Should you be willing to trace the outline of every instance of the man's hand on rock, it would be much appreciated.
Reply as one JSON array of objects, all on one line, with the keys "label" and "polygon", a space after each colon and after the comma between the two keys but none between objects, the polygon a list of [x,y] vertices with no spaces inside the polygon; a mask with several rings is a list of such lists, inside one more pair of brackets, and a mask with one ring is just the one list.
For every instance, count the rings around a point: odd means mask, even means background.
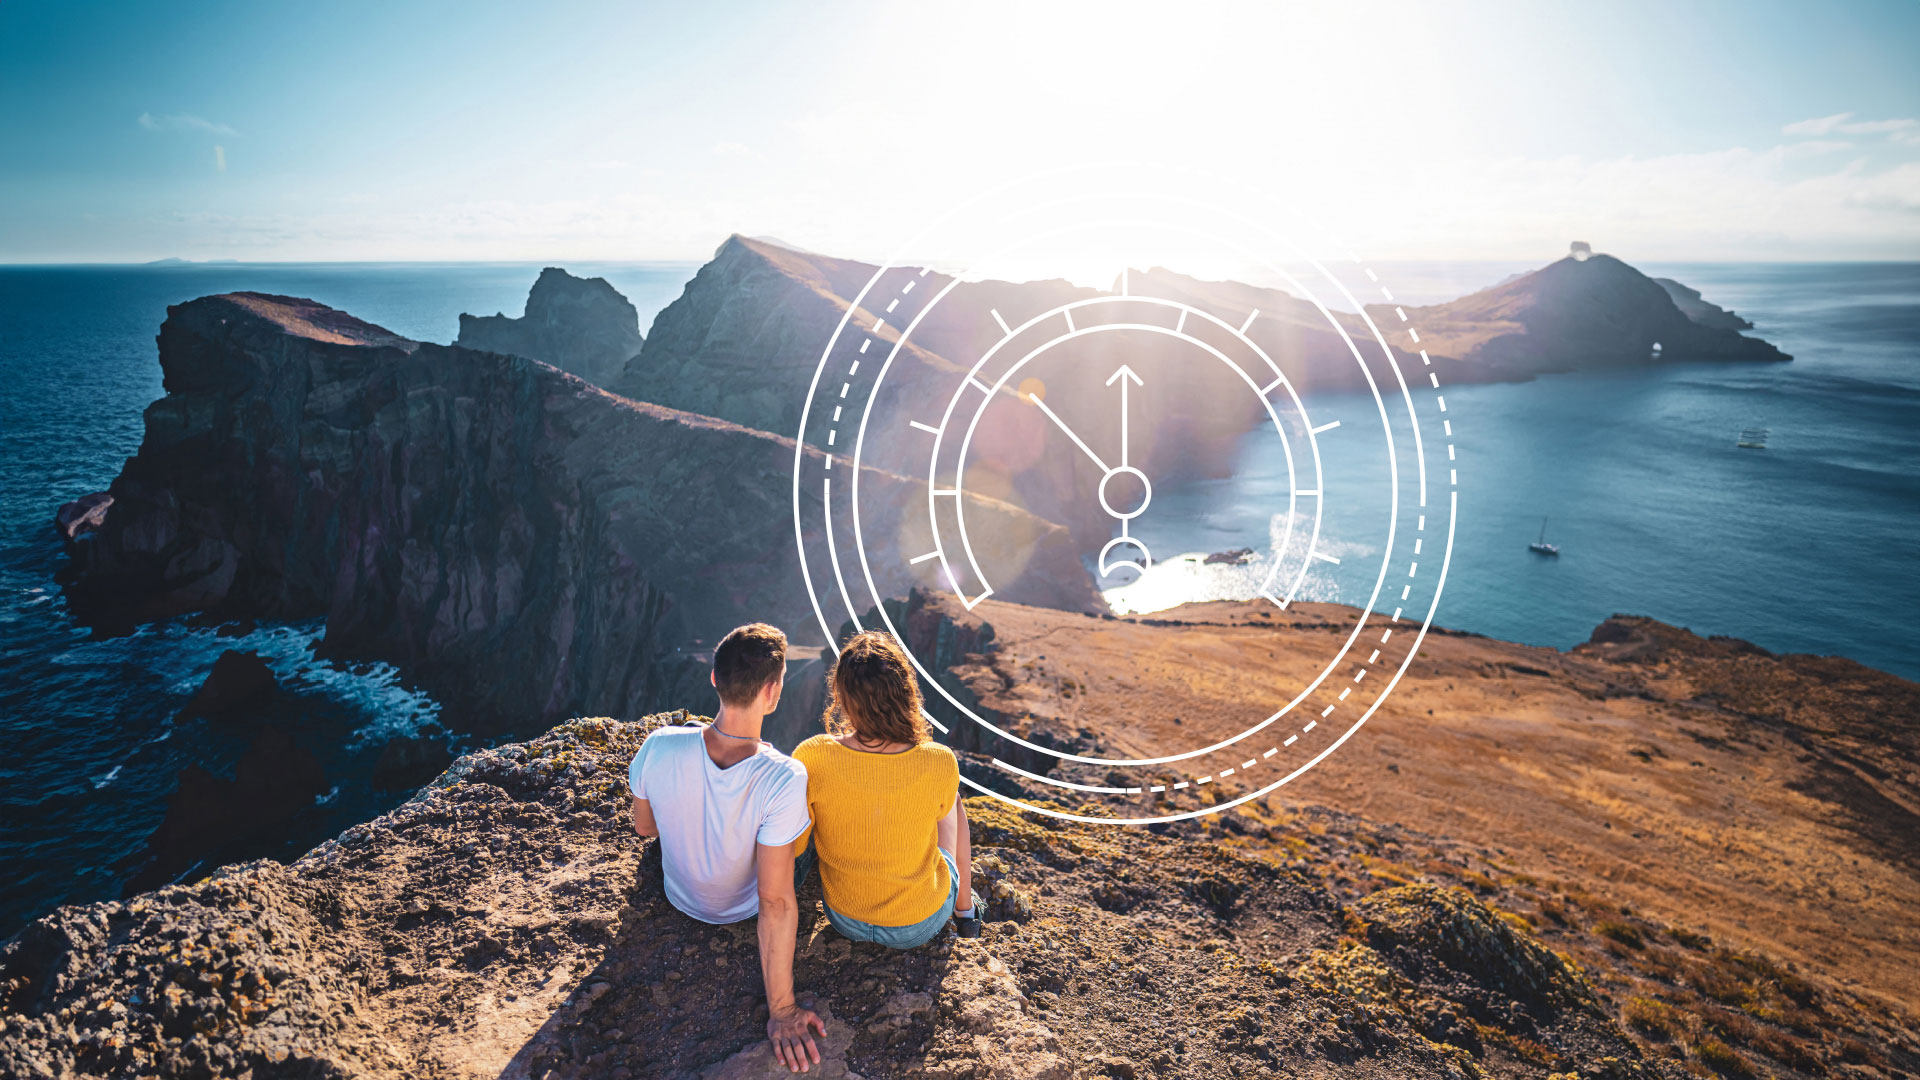
[{"label": "man's hand on rock", "polygon": [[772,1010],[767,1023],[767,1033],[777,1060],[794,1072],[806,1072],[822,1059],[808,1028],[815,1030],[824,1041],[826,1032],[823,1021],[812,1011],[794,1004],[783,1008]]}]

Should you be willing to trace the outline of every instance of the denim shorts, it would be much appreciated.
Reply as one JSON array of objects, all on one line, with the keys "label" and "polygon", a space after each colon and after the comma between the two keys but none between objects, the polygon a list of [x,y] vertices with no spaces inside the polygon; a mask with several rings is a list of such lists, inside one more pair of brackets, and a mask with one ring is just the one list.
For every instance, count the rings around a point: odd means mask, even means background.
[{"label": "denim shorts", "polygon": [[957,897],[958,873],[953,856],[943,848],[938,850],[949,871],[950,888],[941,906],[924,920],[908,926],[894,927],[878,926],[843,916],[827,905],[827,916],[834,929],[851,940],[877,943],[893,949],[911,949],[932,940],[951,918]]}]

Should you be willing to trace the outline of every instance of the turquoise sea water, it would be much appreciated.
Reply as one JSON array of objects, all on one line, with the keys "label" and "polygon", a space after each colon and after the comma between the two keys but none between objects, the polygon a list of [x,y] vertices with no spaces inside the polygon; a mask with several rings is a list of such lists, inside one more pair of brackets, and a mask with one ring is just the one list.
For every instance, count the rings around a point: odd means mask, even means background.
[{"label": "turquoise sea water", "polygon": [[[1643,266],[1687,282],[1757,322],[1756,331],[1797,357],[1788,365],[1678,366],[1450,390],[1462,471],[1460,531],[1438,622],[1503,638],[1566,647],[1614,611],[1644,613],[1700,631],[1742,636],[1771,649],[1843,654],[1909,677],[1920,677],[1920,575],[1909,569],[1920,544],[1920,264]],[[60,502],[106,487],[140,442],[142,408],[162,394],[153,338],[170,302],[245,288],[311,297],[420,340],[450,341],[460,312],[519,314],[538,264],[251,265],[0,269],[0,702],[0,867],[0,936],[56,903],[116,896],[127,873],[121,864],[158,824],[177,771],[189,762],[227,773],[246,744],[245,733],[171,720],[224,647],[260,650],[302,703],[288,723],[340,781],[272,854],[287,856],[392,804],[360,780],[385,737],[419,731],[459,745],[458,723],[379,665],[343,670],[310,659],[317,626],[264,627],[238,642],[175,623],[100,643],[72,624],[51,581],[60,556],[50,518]],[[1252,442],[1234,478],[1156,493],[1156,513],[1138,524],[1158,554],[1266,545],[1273,489],[1286,479]],[[1381,266],[1396,294],[1416,304],[1450,298],[1526,268],[1516,263]],[[639,307],[644,324],[678,293],[695,266],[570,264],[573,273],[606,276]],[[1358,557],[1315,572],[1316,597],[1362,600],[1372,574]],[[1381,479],[1364,460],[1332,457],[1329,490],[1364,490]],[[1363,522],[1330,513],[1331,550],[1364,555],[1372,539]],[[1372,402],[1325,396],[1310,401],[1316,422],[1339,418],[1358,428]],[[1545,514],[1564,555],[1549,561],[1526,551]],[[1736,450],[1739,430],[1771,428],[1767,451]]]},{"label": "turquoise sea water", "polygon": [[[1755,322],[1754,331],[1796,357],[1788,364],[1675,364],[1607,374],[1552,376],[1526,383],[1447,387],[1460,473],[1458,533],[1437,623],[1531,644],[1570,647],[1613,612],[1650,615],[1700,632],[1743,637],[1771,650],[1839,654],[1912,678],[1920,677],[1920,576],[1911,565],[1920,553],[1920,264],[1701,264],[1642,266],[1646,272],[1682,280]],[[1158,554],[1268,548],[1288,480],[1266,436],[1251,433],[1232,477],[1168,492],[1134,528]],[[1327,394],[1308,401],[1315,425],[1341,419],[1343,428],[1321,439],[1328,466],[1328,538],[1320,547],[1342,557],[1340,566],[1316,565],[1303,596],[1363,603],[1376,573],[1381,522],[1351,503],[1385,487],[1387,473],[1380,457],[1340,452],[1348,433],[1378,428],[1371,397]],[[1421,304],[1492,283],[1521,266],[1385,267],[1395,294]],[[1735,446],[1746,428],[1770,429],[1765,451]],[[1558,559],[1530,552],[1545,517]],[[1213,571],[1222,580],[1194,586],[1235,596],[1230,573]]]}]

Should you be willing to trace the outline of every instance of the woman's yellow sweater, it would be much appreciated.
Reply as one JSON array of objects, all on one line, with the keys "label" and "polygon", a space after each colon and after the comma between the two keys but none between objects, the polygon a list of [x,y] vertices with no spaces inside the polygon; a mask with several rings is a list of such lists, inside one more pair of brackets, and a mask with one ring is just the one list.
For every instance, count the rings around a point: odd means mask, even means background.
[{"label": "woman's yellow sweater", "polygon": [[896,927],[918,924],[939,909],[950,889],[950,873],[937,848],[937,823],[952,808],[958,789],[958,762],[950,749],[932,741],[891,755],[854,750],[823,734],[802,743],[793,754],[807,769],[809,806],[813,824],[811,834],[827,904],[840,915],[877,926]]}]

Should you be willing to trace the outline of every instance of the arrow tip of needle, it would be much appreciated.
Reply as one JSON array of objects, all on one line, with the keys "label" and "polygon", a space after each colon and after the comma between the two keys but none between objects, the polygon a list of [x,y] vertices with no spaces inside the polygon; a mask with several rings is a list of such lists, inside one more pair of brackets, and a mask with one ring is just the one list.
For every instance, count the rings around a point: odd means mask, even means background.
[{"label": "arrow tip of needle", "polygon": [[1111,385],[1123,376],[1131,380],[1136,385],[1144,385],[1140,377],[1132,370],[1130,366],[1123,363],[1106,381],[1106,385]]}]

